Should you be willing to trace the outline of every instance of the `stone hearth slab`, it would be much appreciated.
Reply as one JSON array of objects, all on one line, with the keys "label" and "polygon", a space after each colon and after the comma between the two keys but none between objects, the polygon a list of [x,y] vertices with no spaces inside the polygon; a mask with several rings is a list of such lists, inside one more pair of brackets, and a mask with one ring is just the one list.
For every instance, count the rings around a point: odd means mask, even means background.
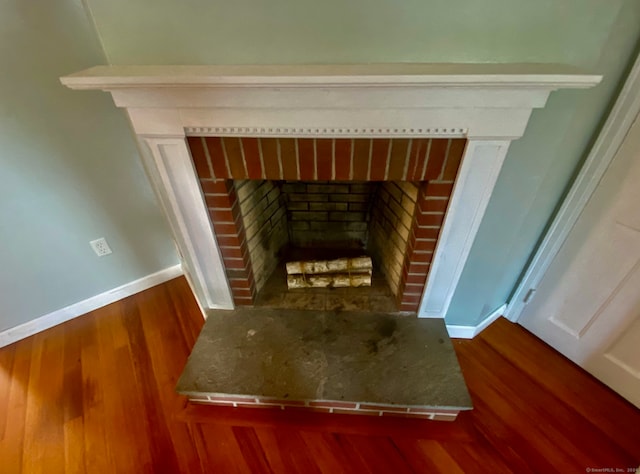
[{"label": "stone hearth slab", "polygon": [[443,319],[420,319],[416,317],[391,313],[293,310],[262,308],[239,308],[232,311],[211,311],[177,386],[177,391],[195,401],[223,401],[262,404],[317,406],[368,409],[378,414],[385,412],[428,413],[455,413],[473,408]]}]

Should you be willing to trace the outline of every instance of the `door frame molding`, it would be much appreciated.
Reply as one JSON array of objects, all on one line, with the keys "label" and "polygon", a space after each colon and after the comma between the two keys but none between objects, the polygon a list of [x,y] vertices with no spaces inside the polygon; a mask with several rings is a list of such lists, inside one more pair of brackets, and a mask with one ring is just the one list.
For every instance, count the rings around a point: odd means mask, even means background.
[{"label": "door frame molding", "polygon": [[520,317],[524,308],[534,295],[537,288],[600,181],[640,112],[640,55],[639,53],[606,121],[571,187],[525,272],[508,303],[504,316],[515,323]]}]

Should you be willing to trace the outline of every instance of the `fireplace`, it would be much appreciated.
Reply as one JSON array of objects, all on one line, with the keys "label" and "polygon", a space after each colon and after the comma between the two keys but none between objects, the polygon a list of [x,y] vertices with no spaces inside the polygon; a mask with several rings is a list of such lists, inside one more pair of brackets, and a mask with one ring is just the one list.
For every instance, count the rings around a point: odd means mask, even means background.
[{"label": "fireplace", "polygon": [[[511,141],[522,136],[533,109],[543,107],[550,93],[559,88],[589,88],[600,82],[600,76],[583,74],[569,67],[556,65],[386,64],[378,65],[250,66],[101,66],[61,78],[64,84],[75,89],[98,89],[110,92],[117,106],[125,109],[138,139],[145,166],[174,234],[185,272],[202,309],[229,309],[252,298],[257,276],[245,265],[230,269],[225,260],[246,261],[248,249],[237,228],[229,234],[219,230],[218,216],[210,217],[210,208],[217,212],[218,198],[229,201],[226,216],[233,220],[233,199],[240,190],[232,180],[247,180],[260,165],[260,179],[284,186],[287,181],[329,181],[335,184],[346,180],[345,150],[350,150],[348,180],[370,182],[386,187],[390,176],[401,176],[397,182],[418,183],[416,219],[422,211],[441,227],[425,235],[412,233],[416,252],[433,252],[426,272],[407,271],[404,285],[422,285],[401,293],[400,303],[412,304],[420,317],[445,317]],[[411,161],[402,163],[403,150],[413,150],[417,143],[431,143],[431,147],[459,147],[462,160],[454,183],[407,175]],[[203,164],[203,143],[224,142],[226,175],[215,174],[219,161]],[[368,143],[371,162],[364,179],[358,172],[357,152]],[[282,160],[270,165],[263,160],[273,156],[264,151],[271,146]],[[240,288],[237,276],[242,274],[248,285]],[[235,153],[247,159],[239,163],[232,158]],[[267,177],[266,173],[282,169],[282,174]],[[313,146],[314,154],[299,153]],[[330,155],[331,167],[324,164]]]},{"label": "fireplace", "polygon": [[398,310],[416,312],[422,296],[434,250],[466,143],[466,139],[391,139],[375,138],[371,139],[204,137],[189,136],[187,140],[231,289],[235,305],[251,305],[278,264],[280,255],[288,247],[311,249],[307,255],[317,255],[318,249],[333,249],[335,258],[343,256],[346,250],[359,250],[372,256],[395,298]]}]

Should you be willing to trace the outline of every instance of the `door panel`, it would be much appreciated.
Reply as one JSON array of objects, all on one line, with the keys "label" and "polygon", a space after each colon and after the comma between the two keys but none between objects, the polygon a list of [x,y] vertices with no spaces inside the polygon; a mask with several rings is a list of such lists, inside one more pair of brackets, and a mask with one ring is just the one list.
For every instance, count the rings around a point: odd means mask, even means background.
[{"label": "door panel", "polygon": [[636,120],[611,164],[553,262],[519,321],[524,326],[638,406],[640,406],[640,124]]},{"label": "door panel", "polygon": [[[611,229],[604,228],[598,233],[593,233],[578,253],[556,291],[563,296],[551,313],[550,321],[577,339],[581,338],[603,312],[612,296],[617,293],[629,278],[640,258],[630,259],[630,254],[640,255],[640,233],[615,224]],[[598,308],[594,313],[593,308]]]},{"label": "door panel", "polygon": [[623,332],[605,352],[604,356],[617,366],[637,379],[640,379],[640,358],[637,357],[637,343],[640,339],[640,317],[636,317],[630,326],[627,331]]}]

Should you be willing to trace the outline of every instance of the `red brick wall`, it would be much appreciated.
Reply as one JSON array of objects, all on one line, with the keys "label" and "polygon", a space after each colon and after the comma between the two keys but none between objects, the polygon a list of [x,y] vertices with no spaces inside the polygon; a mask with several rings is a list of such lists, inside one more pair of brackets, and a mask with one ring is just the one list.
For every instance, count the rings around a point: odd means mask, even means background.
[{"label": "red brick wall", "polygon": [[228,280],[231,287],[235,305],[252,305],[256,292],[255,280],[253,274],[245,232],[240,211],[240,207],[234,187],[233,181],[221,179],[199,179],[216,237],[223,259]]},{"label": "red brick wall", "polygon": [[415,311],[420,302],[427,279],[433,255],[453,187],[453,179],[424,182],[420,184],[414,219],[405,257],[401,286],[398,292],[401,311]]},{"label": "red brick wall", "polygon": [[454,179],[466,143],[466,139],[328,139],[187,137],[196,169],[200,178],[291,180],[311,181],[315,180],[360,181],[421,181],[439,179]]},{"label": "red brick wall", "polygon": [[309,412],[337,413],[376,416],[389,416],[409,418],[417,418],[441,421],[454,421],[461,410],[439,408],[422,406],[363,403],[326,400],[300,400],[278,399],[266,397],[254,397],[246,396],[209,394],[211,395],[189,395],[188,397],[191,402],[210,405],[236,407],[245,407],[297,411],[302,413]]},{"label": "red brick wall", "polygon": [[249,253],[236,196],[230,179],[370,181],[413,181],[419,189],[416,200],[416,206],[409,234],[397,293],[401,311],[416,311],[424,289],[433,253],[466,143],[466,139],[346,139],[187,137],[193,161],[200,180],[216,235],[221,249],[236,304],[251,304],[256,291]]}]

